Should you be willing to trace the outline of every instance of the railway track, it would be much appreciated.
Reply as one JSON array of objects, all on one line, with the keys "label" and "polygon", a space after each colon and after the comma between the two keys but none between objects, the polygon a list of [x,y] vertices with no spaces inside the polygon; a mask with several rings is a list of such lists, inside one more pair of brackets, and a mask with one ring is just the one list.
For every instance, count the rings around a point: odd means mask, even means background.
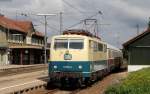
[{"label": "railway track", "polygon": [[103,79],[96,82],[90,86],[82,88],[70,89],[72,88],[66,88],[62,89],[58,87],[54,87],[49,89],[50,90],[43,89],[43,91],[41,92],[36,91],[28,94],[103,94],[103,93],[107,87],[115,83],[118,83],[119,80],[126,77],[127,73],[128,72],[119,72],[117,73],[113,73],[103,78]]},{"label": "railway track", "polygon": [[60,90],[58,89],[52,89],[54,90],[49,90],[44,93],[45,94],[53,94],[58,91]]},{"label": "railway track", "polygon": [[69,93],[70,94],[77,94],[80,90],[81,89],[76,89],[78,90],[75,90]]},{"label": "railway track", "polygon": [[48,89],[44,89],[39,92],[40,91],[34,91],[28,94],[76,94],[81,90],[83,89],[75,88],[63,88],[63,89],[59,87],[55,87],[55,86],[52,88]]},{"label": "railway track", "polygon": [[48,94],[103,94],[103,93],[107,87],[111,85],[119,82],[119,81],[127,76],[127,73],[125,69],[120,70],[122,71],[115,72],[111,74],[106,76],[102,79],[97,81],[90,86],[87,86],[86,88],[86,86],[82,88],[73,89],[65,90],[58,90],[54,92]]},{"label": "railway track", "polygon": [[42,94],[63,94],[61,93],[66,94],[78,94],[76,93],[80,91],[80,89],[72,90],[65,90],[55,89],[53,90],[49,90],[46,92]]}]

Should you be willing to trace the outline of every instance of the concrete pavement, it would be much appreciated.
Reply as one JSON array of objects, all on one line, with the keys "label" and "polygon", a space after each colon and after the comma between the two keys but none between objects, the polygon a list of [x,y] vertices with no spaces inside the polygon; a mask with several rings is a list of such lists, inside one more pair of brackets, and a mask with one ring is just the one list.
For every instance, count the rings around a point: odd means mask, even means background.
[{"label": "concrete pavement", "polygon": [[38,72],[34,72],[21,74],[10,76],[0,77],[0,94],[5,94],[17,91],[19,91],[30,88],[46,84],[48,79],[47,77],[48,75],[47,76],[47,71],[36,71]]}]

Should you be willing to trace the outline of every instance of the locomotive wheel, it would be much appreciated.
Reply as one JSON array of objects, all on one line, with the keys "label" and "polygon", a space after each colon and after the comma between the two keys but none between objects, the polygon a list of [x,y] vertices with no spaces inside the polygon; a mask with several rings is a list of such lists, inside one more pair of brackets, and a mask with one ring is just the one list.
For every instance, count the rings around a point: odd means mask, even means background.
[{"label": "locomotive wheel", "polygon": [[69,86],[72,88],[76,88],[75,83],[76,85],[76,80],[73,78],[69,78]]},{"label": "locomotive wheel", "polygon": [[92,85],[92,81],[91,83],[90,78],[87,78],[84,83],[85,83],[86,86],[91,86]]},{"label": "locomotive wheel", "polygon": [[46,89],[49,89],[54,88],[53,84],[54,86],[53,81],[50,80],[47,82]]},{"label": "locomotive wheel", "polygon": [[65,88],[66,84],[65,78],[61,78],[60,80],[61,88]]},{"label": "locomotive wheel", "polygon": [[81,88],[82,87],[82,83],[81,79],[76,79],[76,83],[77,81],[76,86],[77,88]]}]

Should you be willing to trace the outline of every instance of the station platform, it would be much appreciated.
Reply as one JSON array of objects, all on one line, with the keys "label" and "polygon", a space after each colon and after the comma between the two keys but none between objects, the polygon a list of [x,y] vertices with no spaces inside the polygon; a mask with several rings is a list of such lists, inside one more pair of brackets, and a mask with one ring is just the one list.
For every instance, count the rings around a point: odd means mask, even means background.
[{"label": "station platform", "polygon": [[37,71],[47,70],[48,68],[48,64],[35,64],[33,65],[0,65],[0,77],[3,76],[12,75],[16,74],[27,73]]},{"label": "station platform", "polygon": [[[33,72],[27,73],[19,74],[8,76],[0,77],[0,94],[29,94],[27,93],[33,90],[36,90],[44,88],[46,86],[48,78],[47,79],[48,75],[48,72],[46,71],[35,71],[37,72]],[[31,94],[33,94],[32,92]]]},{"label": "station platform", "polygon": [[34,64],[30,65],[0,65],[0,70],[5,69],[18,68],[31,67],[35,66],[39,66],[48,65],[46,64]]}]

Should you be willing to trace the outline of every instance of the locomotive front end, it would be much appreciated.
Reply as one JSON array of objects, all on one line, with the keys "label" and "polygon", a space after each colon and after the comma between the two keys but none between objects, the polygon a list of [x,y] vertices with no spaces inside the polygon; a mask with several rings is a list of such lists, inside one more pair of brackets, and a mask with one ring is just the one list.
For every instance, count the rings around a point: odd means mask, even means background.
[{"label": "locomotive front end", "polygon": [[87,41],[87,39],[79,35],[61,35],[53,38],[51,44],[51,58],[49,64],[49,77],[54,80],[59,80],[63,78],[69,79],[72,78],[85,78],[90,76],[90,62],[88,60],[88,54],[86,46],[88,45],[86,41]]}]

